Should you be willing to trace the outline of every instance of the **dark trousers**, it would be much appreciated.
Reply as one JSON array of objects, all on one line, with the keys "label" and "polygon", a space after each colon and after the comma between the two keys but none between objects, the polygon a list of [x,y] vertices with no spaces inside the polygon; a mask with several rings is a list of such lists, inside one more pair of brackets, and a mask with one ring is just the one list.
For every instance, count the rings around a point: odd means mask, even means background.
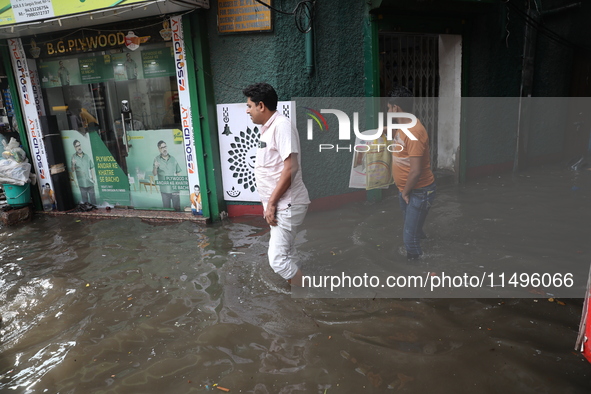
[{"label": "dark trousers", "polygon": [[180,212],[180,196],[178,192],[168,193],[161,192],[163,207],[164,208],[171,208],[171,204],[173,209],[178,212],[179,210]]},{"label": "dark trousers", "polygon": [[96,200],[94,186],[89,186],[91,187],[80,187],[81,197],[82,201],[84,202],[88,202],[94,205],[96,205]]},{"label": "dark trousers", "polygon": [[428,213],[435,197],[436,187],[435,183],[422,188],[413,189],[410,195],[410,200],[408,205],[402,197],[402,193],[399,193],[399,201],[403,214],[404,223],[403,232],[403,240],[407,253],[415,256],[422,255],[422,250],[420,244],[420,240],[425,237],[423,230],[423,226]]}]

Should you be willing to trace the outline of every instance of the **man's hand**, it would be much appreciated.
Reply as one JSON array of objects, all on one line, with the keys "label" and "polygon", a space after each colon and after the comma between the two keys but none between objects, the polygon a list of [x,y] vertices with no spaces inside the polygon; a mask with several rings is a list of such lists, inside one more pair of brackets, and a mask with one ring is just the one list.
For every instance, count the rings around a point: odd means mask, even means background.
[{"label": "man's hand", "polygon": [[272,226],[277,226],[276,213],[277,209],[277,205],[280,199],[290,186],[291,185],[292,169],[297,171],[297,156],[294,160],[292,157],[298,154],[290,154],[284,161],[284,166],[281,173],[280,178],[267,204],[267,207],[264,213],[264,217],[268,224]]},{"label": "man's hand", "polygon": [[264,217],[267,223],[271,226],[277,226],[277,222],[276,215],[277,208],[276,205],[270,204],[268,204],[266,209],[264,212]]},{"label": "man's hand", "polygon": [[408,205],[410,202],[410,194],[418,182],[420,178],[421,172],[421,157],[417,156],[412,156],[409,158],[410,164],[410,169],[405,187],[401,194],[404,200]]},{"label": "man's hand", "polygon": [[404,201],[405,201],[407,205],[408,204],[410,203],[410,194],[407,192],[403,191],[402,193],[402,197]]}]

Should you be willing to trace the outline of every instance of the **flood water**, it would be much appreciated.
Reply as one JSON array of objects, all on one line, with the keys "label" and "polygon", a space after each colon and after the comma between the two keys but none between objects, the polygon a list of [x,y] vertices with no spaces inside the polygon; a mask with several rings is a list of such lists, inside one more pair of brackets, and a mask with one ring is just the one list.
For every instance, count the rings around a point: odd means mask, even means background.
[{"label": "flood water", "polygon": [[[239,218],[208,226],[191,223],[153,225],[134,219],[94,221],[72,217],[37,217],[30,223],[0,229],[0,314],[3,320],[0,333],[0,393],[167,393],[220,392],[213,384],[230,389],[230,393],[587,393],[591,392],[591,366],[574,349],[581,314],[583,290],[578,298],[560,298],[531,287],[524,287],[516,298],[507,293],[490,291],[490,298],[473,298],[463,293],[443,297],[426,297],[293,298],[287,285],[269,269],[266,259],[267,229],[260,217]],[[590,263],[591,171],[574,172],[560,167],[542,167],[515,175],[494,176],[461,186],[441,186],[425,227],[430,239],[423,244],[427,256],[416,264],[422,271],[489,272],[510,266],[515,271],[528,271],[537,266],[547,270],[576,272],[576,282],[586,282]],[[388,264],[406,271],[410,265],[401,254],[401,217],[395,197],[390,196],[377,203],[355,203],[330,211],[309,213],[299,236],[304,272],[324,273],[337,262],[357,261],[361,272]]]}]

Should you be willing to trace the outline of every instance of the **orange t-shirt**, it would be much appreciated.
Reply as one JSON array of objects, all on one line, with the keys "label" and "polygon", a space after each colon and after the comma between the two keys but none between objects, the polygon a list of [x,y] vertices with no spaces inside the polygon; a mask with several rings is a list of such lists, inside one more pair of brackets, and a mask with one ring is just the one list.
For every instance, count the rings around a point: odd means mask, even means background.
[{"label": "orange t-shirt", "polygon": [[402,148],[398,146],[396,150],[400,150],[400,152],[392,152],[392,172],[396,185],[400,191],[403,191],[407,181],[410,170],[410,157],[421,157],[421,171],[419,179],[414,188],[419,188],[427,186],[434,182],[434,177],[431,168],[430,158],[429,139],[427,132],[421,122],[417,118],[417,124],[413,127],[409,129],[410,133],[415,136],[418,140],[411,140],[402,130],[397,130],[396,134],[394,138],[394,143],[399,144]]}]

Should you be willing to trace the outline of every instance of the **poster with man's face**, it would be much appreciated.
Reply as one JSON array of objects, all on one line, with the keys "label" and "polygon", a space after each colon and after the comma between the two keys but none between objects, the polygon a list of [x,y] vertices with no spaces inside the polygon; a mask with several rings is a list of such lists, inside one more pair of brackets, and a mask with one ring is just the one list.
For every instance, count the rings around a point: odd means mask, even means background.
[{"label": "poster with man's face", "polygon": [[[170,194],[178,194],[179,207],[180,211],[191,211],[190,192],[184,148],[182,141],[175,137],[175,131],[171,129],[163,129],[161,130],[137,130],[129,131],[129,152],[126,159],[130,185],[130,194],[134,207],[143,208],[158,208],[175,209],[172,199],[177,199]],[[156,166],[156,174],[153,172]]]},{"label": "poster with man's face", "polygon": [[141,52],[125,52],[111,55],[111,60],[113,67],[115,81],[124,81],[142,79],[144,78],[142,66],[142,61]]},{"label": "poster with man's face", "polygon": [[42,88],[62,87],[81,84],[80,70],[79,67],[78,58],[69,58],[71,59],[51,60],[40,60],[38,70]]},{"label": "poster with man's face", "polygon": [[[89,137],[89,133],[83,134],[75,130],[62,130],[61,132],[67,168],[70,178],[70,183],[74,201],[78,204],[85,202],[93,203],[90,201],[85,201],[89,198],[83,198],[80,186],[85,187],[92,185],[96,202],[94,205],[101,205],[100,193],[96,183],[96,166],[93,159],[93,154],[92,145]],[[87,155],[86,160],[92,160],[92,169],[85,170],[84,172],[76,171],[76,167],[82,167],[82,154]],[[85,197],[89,197],[87,193]]]}]

